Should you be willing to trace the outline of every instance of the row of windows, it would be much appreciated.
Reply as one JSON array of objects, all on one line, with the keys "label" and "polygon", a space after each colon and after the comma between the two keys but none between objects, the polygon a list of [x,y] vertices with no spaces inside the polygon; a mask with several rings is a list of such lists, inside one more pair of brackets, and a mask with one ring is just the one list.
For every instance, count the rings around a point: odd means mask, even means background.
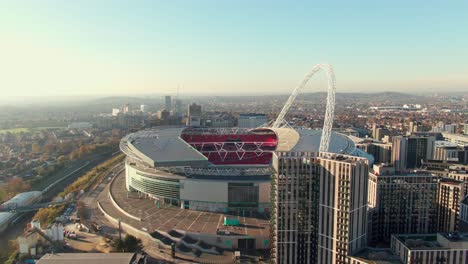
[{"label": "row of windows", "polygon": [[179,184],[175,184],[171,181],[155,180],[143,178],[141,181],[136,179],[132,177],[131,180],[131,187],[141,192],[145,193],[150,194],[157,197],[173,199],[179,199],[180,195]]}]

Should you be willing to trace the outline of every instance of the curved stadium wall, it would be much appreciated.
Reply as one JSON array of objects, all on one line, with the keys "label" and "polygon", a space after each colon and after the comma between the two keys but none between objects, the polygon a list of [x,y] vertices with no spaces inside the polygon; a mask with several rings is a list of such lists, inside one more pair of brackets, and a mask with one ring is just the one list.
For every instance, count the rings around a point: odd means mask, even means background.
[{"label": "curved stadium wall", "polygon": [[172,174],[154,169],[143,169],[134,162],[126,161],[126,183],[127,191],[136,191],[151,198],[155,199],[157,206],[175,206],[187,209],[200,211],[227,212],[233,211],[237,212],[252,213],[257,212],[262,213],[269,210],[270,200],[270,175],[256,176],[238,176],[234,177],[226,176],[203,177],[203,175],[198,175],[198,177],[188,177]]}]

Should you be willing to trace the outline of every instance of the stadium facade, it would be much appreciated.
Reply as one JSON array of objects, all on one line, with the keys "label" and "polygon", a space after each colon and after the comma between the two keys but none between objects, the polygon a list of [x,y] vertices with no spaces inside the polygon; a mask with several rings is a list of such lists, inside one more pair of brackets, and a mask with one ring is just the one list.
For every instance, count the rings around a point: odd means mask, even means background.
[{"label": "stadium facade", "polygon": [[[120,148],[127,155],[126,164],[126,189],[130,192],[136,192],[155,200],[156,206],[175,206],[185,209],[216,212],[255,213],[268,213],[271,206],[271,182],[273,153],[278,151],[317,152],[319,149],[322,130],[283,128],[260,128],[254,129],[226,128],[167,127],[142,131],[128,135],[121,140]],[[347,136],[333,132],[330,139],[329,152],[366,157],[372,161],[372,157],[356,148],[355,144]]]}]

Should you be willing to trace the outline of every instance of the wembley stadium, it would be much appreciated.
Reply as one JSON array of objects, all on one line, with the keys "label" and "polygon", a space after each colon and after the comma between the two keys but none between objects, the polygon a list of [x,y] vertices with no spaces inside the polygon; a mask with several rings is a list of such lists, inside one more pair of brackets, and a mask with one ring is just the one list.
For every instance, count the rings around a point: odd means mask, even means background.
[{"label": "wembley stadium", "polygon": [[[271,161],[275,151],[318,152],[323,130],[295,129],[290,127],[245,129],[235,128],[171,127],[166,127],[141,131],[128,135],[121,140],[120,148],[127,156],[125,164],[125,184],[128,192],[134,192],[155,200],[157,206],[173,206],[185,209],[223,213],[244,211],[268,213],[270,203]],[[372,158],[358,149],[350,138],[342,134],[331,132],[328,152],[339,153]]]}]

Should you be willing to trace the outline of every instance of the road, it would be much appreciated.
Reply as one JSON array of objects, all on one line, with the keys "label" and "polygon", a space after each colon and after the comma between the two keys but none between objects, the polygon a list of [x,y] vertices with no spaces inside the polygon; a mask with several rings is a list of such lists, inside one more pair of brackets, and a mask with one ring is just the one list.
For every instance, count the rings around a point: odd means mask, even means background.
[{"label": "road", "polygon": [[[117,237],[119,230],[112,225],[104,216],[97,206],[98,198],[103,191],[107,191],[107,187],[110,182],[107,177],[115,177],[120,174],[124,172],[124,164],[120,163],[107,172],[107,174],[105,178],[95,189],[90,191],[82,196],[79,201],[85,203],[88,210],[87,214],[89,217],[89,221],[98,223],[101,227],[101,233],[115,237]],[[143,240],[144,251],[147,253],[150,258],[148,263],[190,263],[186,261],[181,261],[177,260],[174,262],[171,257],[165,254],[160,253],[152,241],[147,241]]]}]

